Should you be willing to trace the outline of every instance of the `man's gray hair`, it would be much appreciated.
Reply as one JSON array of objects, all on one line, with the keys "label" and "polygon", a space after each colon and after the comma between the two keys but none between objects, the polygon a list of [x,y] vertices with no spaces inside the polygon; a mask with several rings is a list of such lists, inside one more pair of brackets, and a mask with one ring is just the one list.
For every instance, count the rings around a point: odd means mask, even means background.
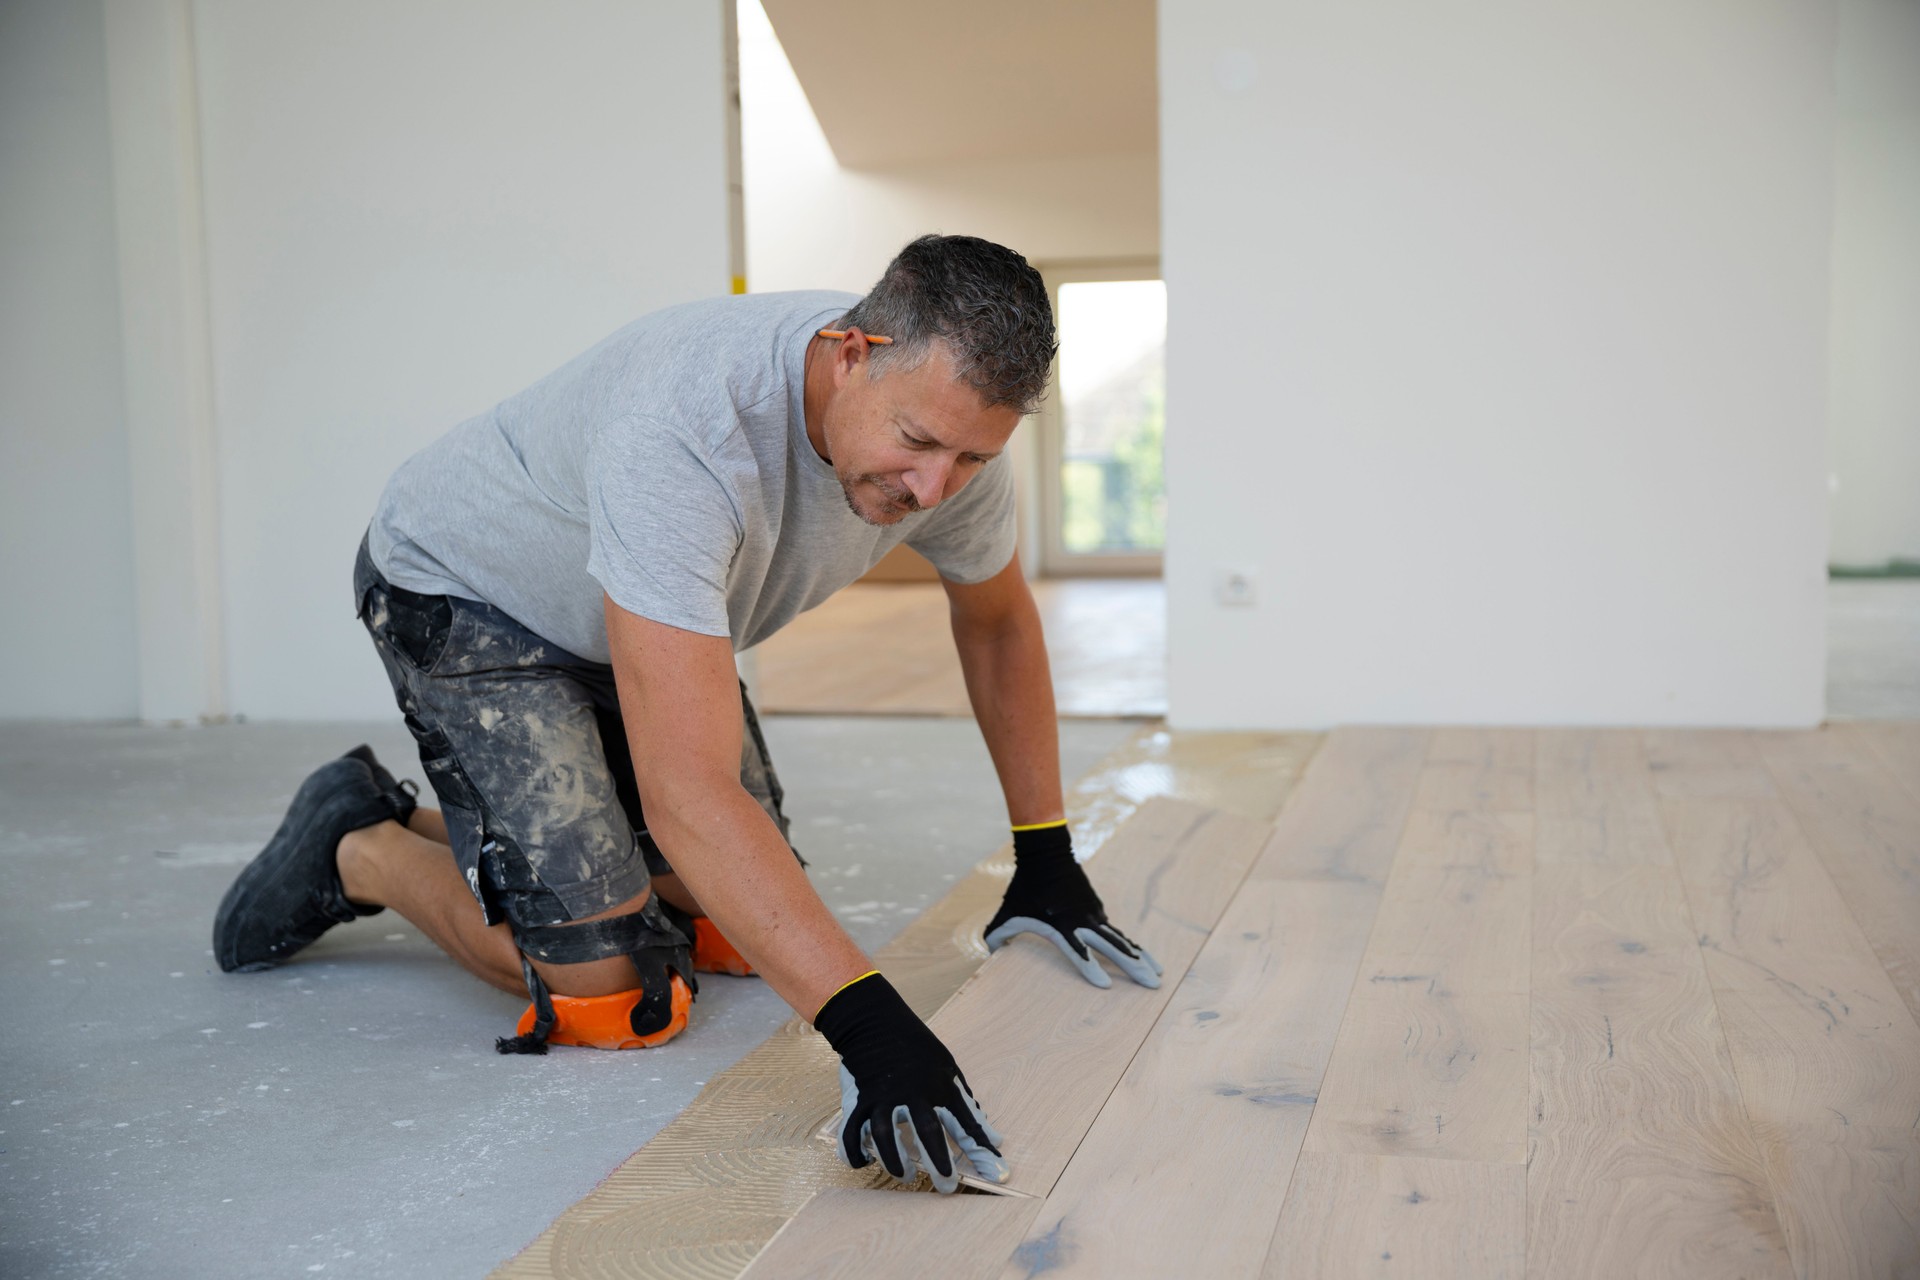
[{"label": "man's gray hair", "polygon": [[879,282],[836,326],[891,337],[893,343],[870,348],[871,377],[917,368],[930,357],[935,339],[944,344],[958,377],[979,392],[986,407],[1011,406],[1024,415],[1034,413],[1044,393],[1057,344],[1048,291],[1040,275],[1018,252],[976,237],[927,235],[910,242],[891,262]]}]

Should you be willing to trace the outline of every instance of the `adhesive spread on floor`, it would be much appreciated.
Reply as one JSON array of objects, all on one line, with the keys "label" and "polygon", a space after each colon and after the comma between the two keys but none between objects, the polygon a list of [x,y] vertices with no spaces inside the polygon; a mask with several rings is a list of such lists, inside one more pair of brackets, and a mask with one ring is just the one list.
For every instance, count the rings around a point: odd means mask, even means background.
[{"label": "adhesive spread on floor", "polygon": [[[830,1147],[813,1139],[839,1107],[834,1054],[822,1039],[796,1017],[707,1086],[680,1115],[518,1256],[494,1272],[502,1280],[554,1277],[570,1280],[635,1280],[642,1277],[732,1280],[817,1190],[897,1187],[880,1169],[849,1170]],[[1319,735],[1185,734],[1154,726],[1142,731],[1078,782],[1067,799],[1078,847],[1092,852],[1149,797],[1169,795],[1262,821],[1272,821],[1318,744]],[[1011,873],[1011,852],[1003,847],[877,954],[890,979],[923,1018],[931,1016],[987,957],[982,935]]]}]

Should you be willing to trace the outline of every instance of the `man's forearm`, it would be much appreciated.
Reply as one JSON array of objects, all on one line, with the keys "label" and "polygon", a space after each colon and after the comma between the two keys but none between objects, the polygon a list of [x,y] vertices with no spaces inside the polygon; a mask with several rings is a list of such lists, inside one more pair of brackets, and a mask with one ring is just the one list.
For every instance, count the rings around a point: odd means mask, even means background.
[{"label": "man's forearm", "polygon": [[674,869],[727,938],[755,968],[765,981],[803,1017],[809,1019],[842,984],[875,967],[822,901],[764,809],[736,782],[714,786],[708,795],[648,798],[649,827]]},{"label": "man's forearm", "polygon": [[956,617],[953,632],[973,710],[998,774],[1012,825],[1019,826],[1055,821],[1065,817],[1059,769],[1058,728],[1049,664],[1040,618],[1029,597],[995,625],[968,624]]},{"label": "man's forearm", "polygon": [[686,631],[624,611],[609,598],[604,604],[609,644],[641,798],[651,832],[684,884],[736,948],[782,998],[809,1021],[838,987],[872,966],[820,900],[771,819],[741,785],[738,773],[744,729],[738,681],[729,639]]}]

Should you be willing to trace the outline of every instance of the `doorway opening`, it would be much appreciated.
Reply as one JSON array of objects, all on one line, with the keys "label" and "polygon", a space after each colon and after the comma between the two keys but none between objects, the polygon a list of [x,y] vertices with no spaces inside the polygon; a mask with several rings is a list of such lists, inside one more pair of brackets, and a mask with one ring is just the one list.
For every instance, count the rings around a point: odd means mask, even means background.
[{"label": "doorway opening", "polygon": [[[1019,505],[1020,553],[1045,629],[1057,709],[1064,718],[1153,717],[1166,714],[1165,601],[1159,575],[1166,520],[1160,449],[1164,423],[1165,294],[1159,279],[1156,12],[1153,0],[1117,0],[1094,9],[994,2],[981,21],[958,27],[931,12],[876,26],[849,0],[739,0],[738,13],[741,203],[747,290],[868,289],[900,246],[926,231],[976,235],[1014,248],[1043,271],[1060,321],[1063,355],[1043,413],[1019,427],[1008,450]],[[856,582],[742,659],[762,712],[970,715],[971,709],[951,635],[946,593],[929,562],[901,546]],[[1039,93],[1045,109],[981,116],[978,101],[1028,101]]]}]

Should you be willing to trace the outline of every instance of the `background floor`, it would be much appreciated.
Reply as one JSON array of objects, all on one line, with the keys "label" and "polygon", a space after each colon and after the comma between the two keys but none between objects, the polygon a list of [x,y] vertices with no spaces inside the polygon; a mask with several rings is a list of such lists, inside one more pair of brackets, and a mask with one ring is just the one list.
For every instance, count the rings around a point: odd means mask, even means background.
[{"label": "background floor", "polygon": [[1831,581],[1828,590],[1829,617],[1828,714],[1831,719],[1920,719],[1920,579],[1865,579]]},{"label": "background floor", "polygon": [[[949,628],[949,608],[943,589],[933,581],[853,584],[755,649],[751,658],[756,705],[768,712],[971,715]],[[1032,584],[1046,634],[1058,713],[1063,717],[1160,716],[1167,712],[1165,585],[1158,579],[1045,579]]]},{"label": "background floor", "polygon": [[[498,1056],[491,1047],[525,1005],[462,974],[391,912],[337,929],[285,968],[256,975],[221,975],[207,947],[212,912],[227,883],[276,826],[291,791],[316,763],[365,739],[398,771],[418,777],[417,761],[400,726],[233,726],[198,730],[11,725],[0,730],[0,861],[9,875],[0,907],[0,958],[10,1028],[0,1064],[0,1276],[475,1276],[513,1255],[688,1103],[705,1080],[763,1040],[789,1012],[757,979],[704,981],[692,1031],[659,1053],[617,1054],[559,1050],[544,1058]],[[800,847],[825,898],[864,946],[877,947],[1007,837],[990,763],[971,720],[769,718],[766,726]],[[1062,725],[1064,765],[1076,777],[1138,726],[1094,721]]]}]

